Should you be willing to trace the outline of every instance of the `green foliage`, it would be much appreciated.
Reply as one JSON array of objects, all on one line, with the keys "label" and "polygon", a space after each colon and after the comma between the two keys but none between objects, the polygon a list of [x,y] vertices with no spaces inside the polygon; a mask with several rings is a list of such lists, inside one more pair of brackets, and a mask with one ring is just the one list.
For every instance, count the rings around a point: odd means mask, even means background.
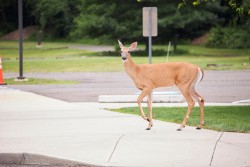
[{"label": "green foliage", "polygon": [[70,36],[75,39],[84,38],[98,38],[102,41],[115,41],[119,38],[124,39],[135,39],[141,36],[141,8],[136,1],[129,0],[129,1],[125,3],[121,3],[118,1],[113,1],[111,0],[107,1],[89,0],[85,0],[79,7],[81,12],[79,16],[75,18],[74,23],[76,24],[76,28],[71,32]]},{"label": "green foliage", "polygon": [[[188,39],[193,38],[199,36],[203,34],[207,31],[213,26],[220,22],[221,20],[216,13],[217,13],[224,10],[224,8],[220,7],[218,3],[214,2],[215,3],[209,3],[205,6],[202,6],[199,8],[194,7],[190,6],[176,11],[176,4],[169,4],[165,7],[161,9],[159,9],[159,16],[165,16],[161,18],[160,17],[158,22],[159,26],[159,36],[163,36],[168,38],[169,39],[174,40],[174,38],[179,38],[183,39],[184,38]],[[165,40],[165,38],[162,39]]]},{"label": "green foliage", "polygon": [[8,33],[10,31],[15,29],[16,26],[17,28],[17,18],[16,20],[17,12],[17,1],[15,0],[0,0],[0,33],[0,37],[6,33]]},{"label": "green foliage", "polygon": [[[249,6],[250,1],[246,0],[242,0],[235,4],[236,0],[205,0],[201,1],[195,0],[183,0],[183,2],[174,0],[163,1],[155,0],[128,0],[120,1],[108,0],[104,1],[96,0],[23,0],[24,23],[24,27],[30,25],[38,25],[43,32],[43,39],[55,40],[54,39],[72,40],[97,44],[104,43],[115,44],[118,38],[122,41],[132,41],[147,42],[147,38],[142,37],[142,7],[153,6],[158,7],[158,36],[153,39],[153,43],[167,43],[170,41],[177,43],[181,40],[186,39],[190,40],[204,34],[216,25],[227,27],[227,26],[250,27],[250,22],[245,13]],[[17,0],[0,0],[0,36],[6,33],[17,29]],[[193,5],[187,5],[177,10],[178,5],[183,6],[185,1],[186,4],[190,3]],[[37,37],[33,35],[33,40]]]},{"label": "green foliage", "polygon": [[227,48],[249,48],[250,46],[250,35],[249,31],[239,27],[228,27],[226,28],[218,27],[212,29],[210,34],[206,43],[206,46],[210,47]]},{"label": "green foliage", "polygon": [[[74,26],[73,25],[73,19],[80,13],[77,9],[77,5],[81,4],[82,0],[52,0],[54,1],[48,0],[40,0],[38,1],[28,0],[27,4],[32,8],[32,14],[36,19],[42,30],[45,31],[44,36],[45,39],[52,38],[67,37],[69,33]],[[50,36],[47,35],[50,34]]]},{"label": "green foliage", "polygon": [[[239,15],[245,15],[250,14],[250,1],[248,0],[224,0],[220,2],[222,2],[222,3],[226,2],[228,6],[229,6]],[[195,6],[202,5],[200,4],[207,3],[213,1],[217,1],[215,0],[181,0],[181,1],[178,6],[178,9],[180,9],[184,7],[185,5],[190,4],[194,5]]]},{"label": "green foliage", "polygon": [[130,0],[125,3],[121,3],[117,1],[108,0],[110,1],[85,0],[80,6],[79,4],[80,15],[74,19],[75,29],[71,30],[70,37],[74,39],[85,38],[93,39],[97,38],[101,41],[107,41],[110,43],[118,38],[124,41],[130,41],[134,40],[141,41],[146,41],[147,39],[142,37],[142,7],[147,6],[156,6],[158,9],[158,29],[159,35],[155,39],[155,43],[165,43],[176,38],[192,38],[200,35],[207,31],[212,26],[220,21],[216,13],[217,12],[222,10],[218,3],[209,3],[208,5],[201,8],[197,8],[189,7],[178,11],[177,9],[178,2],[174,1],[163,2],[157,1],[138,1]]}]

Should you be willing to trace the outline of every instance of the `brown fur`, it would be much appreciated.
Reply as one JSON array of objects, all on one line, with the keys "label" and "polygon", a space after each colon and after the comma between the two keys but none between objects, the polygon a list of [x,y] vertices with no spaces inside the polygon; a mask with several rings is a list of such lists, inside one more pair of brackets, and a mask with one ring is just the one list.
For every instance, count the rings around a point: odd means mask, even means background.
[{"label": "brown fur", "polygon": [[[126,72],[132,79],[134,83],[138,89],[143,90],[137,100],[138,105],[140,109],[141,115],[145,120],[149,121],[149,124],[147,130],[151,129],[153,125],[152,118],[152,90],[159,87],[167,87],[176,85],[178,87],[185,98],[188,104],[188,110],[186,115],[179,129],[177,130],[181,130],[186,124],[192,109],[195,104],[193,98],[197,100],[200,106],[200,112],[201,112],[199,129],[203,127],[204,123],[204,99],[196,92],[195,88],[195,84],[197,80],[199,69],[201,69],[202,75],[200,80],[202,80],[204,73],[202,69],[195,65],[190,63],[182,62],[165,63],[155,64],[147,64],[137,65],[132,61],[131,56],[129,52],[131,48],[134,49],[138,43],[133,43],[130,48],[126,48],[119,42],[123,56],[126,55],[126,60],[124,60],[124,67]],[[148,100],[149,116],[145,116],[141,104],[142,99],[146,96],[148,96]]]}]

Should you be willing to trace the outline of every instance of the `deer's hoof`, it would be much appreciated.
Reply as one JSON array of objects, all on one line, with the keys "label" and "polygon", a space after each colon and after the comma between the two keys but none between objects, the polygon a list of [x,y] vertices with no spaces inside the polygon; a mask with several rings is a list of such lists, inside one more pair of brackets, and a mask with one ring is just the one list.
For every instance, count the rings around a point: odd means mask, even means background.
[{"label": "deer's hoof", "polygon": [[144,130],[151,130],[151,128],[147,128]]},{"label": "deer's hoof", "polygon": [[182,129],[180,128],[178,128],[177,131],[182,131]]},{"label": "deer's hoof", "polygon": [[195,128],[198,130],[201,130],[201,128],[199,127]]}]

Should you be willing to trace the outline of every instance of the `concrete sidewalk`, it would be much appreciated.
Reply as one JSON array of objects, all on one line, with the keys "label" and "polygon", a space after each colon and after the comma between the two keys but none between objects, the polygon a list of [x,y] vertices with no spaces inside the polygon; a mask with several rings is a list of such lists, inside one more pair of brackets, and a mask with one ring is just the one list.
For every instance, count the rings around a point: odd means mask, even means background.
[{"label": "concrete sidewalk", "polygon": [[[196,130],[195,127],[187,127],[180,132],[176,130],[180,125],[154,120],[154,126],[151,131],[144,130],[148,124],[138,116],[123,114],[112,112],[102,109],[114,107],[113,104],[85,103],[70,103],[26,92],[0,87],[0,163],[10,163],[15,161],[10,157],[22,153],[28,153],[28,157],[24,163],[29,164],[39,163],[39,156],[34,156],[28,160],[32,155],[43,155],[50,157],[60,158],[71,161],[61,161],[64,163],[75,161],[79,162],[83,165],[93,164],[103,166],[250,166],[250,134],[230,133],[225,133],[208,130]],[[125,105],[123,104],[115,104],[117,108]],[[51,160],[47,164],[54,164]]]}]

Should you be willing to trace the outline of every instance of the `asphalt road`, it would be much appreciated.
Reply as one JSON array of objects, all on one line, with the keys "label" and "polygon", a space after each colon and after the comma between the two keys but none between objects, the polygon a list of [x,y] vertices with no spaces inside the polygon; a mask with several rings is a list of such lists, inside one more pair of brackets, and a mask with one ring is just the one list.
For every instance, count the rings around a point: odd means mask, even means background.
[{"label": "asphalt road", "polygon": [[[46,96],[70,102],[98,102],[98,95],[129,95],[134,94],[140,92],[135,87],[131,79],[127,76],[125,72],[86,72],[67,72],[63,73],[26,73],[23,75],[27,78],[43,78],[63,80],[74,80],[79,82],[79,84],[61,85],[8,85],[9,88],[14,88],[35,93]],[[250,70],[244,70],[240,71],[205,71],[205,75],[204,78],[197,88],[197,91],[205,98],[206,102],[233,102],[243,100],[250,99]],[[7,73],[3,77],[8,78],[12,77],[15,78],[19,74]],[[173,90],[177,90],[177,88],[167,88],[163,91]]]}]

